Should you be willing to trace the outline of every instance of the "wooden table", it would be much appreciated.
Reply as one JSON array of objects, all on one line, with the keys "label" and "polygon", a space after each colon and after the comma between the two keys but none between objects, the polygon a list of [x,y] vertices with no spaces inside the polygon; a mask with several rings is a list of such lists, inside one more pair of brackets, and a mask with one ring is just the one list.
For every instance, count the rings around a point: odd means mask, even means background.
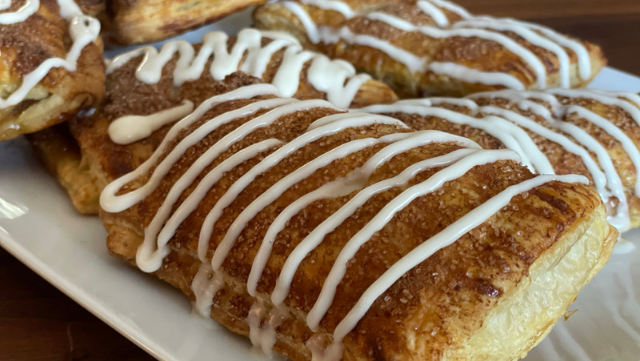
[{"label": "wooden table", "polygon": [[[47,283],[6,252],[0,249],[0,347],[0,360],[22,361],[27,360],[153,360],[148,355]],[[612,66],[640,76],[640,0],[458,0],[472,12],[526,19],[550,26],[560,31],[592,41],[603,46]]]}]

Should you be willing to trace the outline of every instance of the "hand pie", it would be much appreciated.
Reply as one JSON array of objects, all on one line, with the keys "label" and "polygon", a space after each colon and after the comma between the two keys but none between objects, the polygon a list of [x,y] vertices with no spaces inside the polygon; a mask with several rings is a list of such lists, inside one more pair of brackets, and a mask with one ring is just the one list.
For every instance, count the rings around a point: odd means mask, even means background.
[{"label": "hand pie", "polygon": [[[1,2],[8,8],[0,9],[0,141],[11,139],[21,134],[35,132],[66,120],[75,115],[81,107],[94,105],[100,101],[104,95],[104,64],[102,56],[102,43],[99,37],[100,23],[94,18],[84,15],[79,7],[72,0],[10,1]],[[86,8],[95,11],[97,6],[85,1]]]},{"label": "hand pie", "polygon": [[267,0],[185,0],[177,1],[155,0],[109,0],[109,19],[111,30],[116,36],[117,40],[125,44],[144,43],[151,42],[171,37],[234,13],[238,12],[250,6],[262,4]]},{"label": "hand pie", "polygon": [[640,226],[640,149],[640,96],[632,93],[583,90],[552,89],[544,92],[527,92],[503,91],[476,94],[464,99],[432,98],[402,101],[392,105],[369,106],[366,110],[392,116],[419,130],[435,129],[470,138],[487,149],[497,149],[510,148],[517,151],[530,168],[540,174],[580,174],[586,176],[604,200],[609,212],[609,221],[622,232]]},{"label": "hand pie", "polygon": [[253,13],[257,27],[273,30],[285,30],[296,36],[307,48],[321,51],[333,58],[340,58],[349,61],[360,71],[366,72],[387,83],[402,97],[414,97],[430,95],[462,96],[471,93],[509,88],[516,90],[582,87],[589,83],[607,63],[598,46],[562,35],[544,27],[511,19],[502,19],[472,15],[462,8],[445,0],[397,1],[363,0],[339,0],[326,2],[311,0],[287,1],[264,4]]},{"label": "hand pie", "polygon": [[[113,60],[107,70],[108,75],[106,82],[107,95],[105,104],[95,110],[95,117],[104,117],[108,122],[124,116],[138,116],[141,120],[161,115],[168,123],[177,121],[208,98],[239,86],[264,81],[273,83],[282,95],[303,99],[324,98],[341,107],[359,107],[372,104],[394,102],[397,98],[393,91],[382,83],[370,79],[368,75],[356,74],[352,66],[343,61],[331,61],[324,55],[302,50],[295,40],[283,34],[262,33],[253,29],[245,29],[236,37],[229,38],[223,33],[217,32],[206,35],[203,44],[192,46],[185,42],[171,41],[158,53],[154,48],[144,47],[125,54]],[[49,169],[56,174],[60,182],[68,191],[77,209],[83,213],[98,213],[98,190],[105,186],[104,180],[96,179],[90,170],[90,166],[77,149],[72,135],[62,126],[29,138]],[[71,126],[75,135],[77,129],[81,129],[83,116]],[[145,140],[140,147],[153,147],[158,145]],[[236,74],[223,82],[224,77],[240,69],[243,74]],[[227,52],[227,44],[234,46]],[[123,139],[125,143],[136,139]]]},{"label": "hand pie", "polygon": [[[606,222],[606,210],[599,197],[582,176],[532,175],[512,150],[484,150],[470,140],[438,131],[414,131],[396,119],[362,112],[346,113],[324,100],[298,100],[277,97],[278,90],[271,84],[253,84],[210,98],[177,123],[150,134],[155,150],[143,144],[117,145],[106,131],[113,126],[137,135],[149,128],[130,119],[116,124],[103,117],[88,117],[79,127],[77,137],[83,150],[101,161],[92,165],[97,177],[111,183],[101,193],[101,217],[109,233],[107,244],[111,253],[180,288],[193,300],[199,312],[220,322],[233,331],[247,336],[267,354],[271,349],[295,361],[318,360],[512,360],[523,356],[550,331],[580,290],[607,261],[618,232]],[[151,153],[141,162],[140,153]]]}]

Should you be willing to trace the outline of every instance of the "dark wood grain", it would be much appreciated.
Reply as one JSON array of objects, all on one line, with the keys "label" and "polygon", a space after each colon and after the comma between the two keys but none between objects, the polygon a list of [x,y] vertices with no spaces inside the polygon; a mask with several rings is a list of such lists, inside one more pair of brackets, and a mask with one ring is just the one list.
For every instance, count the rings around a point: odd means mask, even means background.
[{"label": "dark wood grain", "polygon": [[119,360],[133,361],[154,360],[150,356],[49,284],[0,247],[0,361],[69,361],[74,360],[110,361]]},{"label": "dark wood grain", "polygon": [[[24,361],[31,360],[150,360],[153,359],[39,277],[6,252],[0,249],[0,336],[0,360]],[[640,0],[458,0],[474,13],[514,17],[534,21],[599,44],[603,46],[612,66],[640,76]]]}]

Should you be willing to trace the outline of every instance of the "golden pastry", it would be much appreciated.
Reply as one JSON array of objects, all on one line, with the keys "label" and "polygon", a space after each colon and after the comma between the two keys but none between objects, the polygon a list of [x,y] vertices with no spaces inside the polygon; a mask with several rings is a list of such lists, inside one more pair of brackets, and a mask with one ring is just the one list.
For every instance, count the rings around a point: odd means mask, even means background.
[{"label": "golden pastry", "polygon": [[241,11],[250,6],[262,4],[267,0],[197,0],[177,1],[155,0],[110,0],[109,14],[110,29],[119,41],[127,44],[151,42],[171,37],[234,13]]},{"label": "golden pastry", "polygon": [[359,71],[366,72],[387,83],[402,97],[437,95],[463,96],[470,93],[508,88],[518,90],[532,89],[582,87],[589,83],[607,63],[599,46],[562,35],[544,27],[511,19],[502,19],[472,15],[459,6],[444,0],[394,1],[366,0],[337,0],[333,1],[301,0],[264,4],[253,13],[257,27],[273,30],[285,30],[297,37],[305,47],[323,52],[334,58],[349,60]]},{"label": "golden pastry", "polygon": [[[104,63],[102,57],[102,43],[99,37],[100,23],[94,18],[84,15],[81,9],[71,0],[18,0],[1,2],[4,8],[0,9],[0,141],[11,139],[21,134],[35,132],[66,120],[73,116],[80,108],[97,104],[104,96]],[[94,11],[100,6],[85,1],[85,8]]]},{"label": "golden pastry", "polygon": [[71,126],[84,152],[93,156],[95,177],[111,183],[101,193],[101,217],[109,233],[107,244],[111,253],[180,288],[193,300],[199,312],[252,339],[254,345],[269,353],[271,349],[295,361],[312,360],[405,360],[513,360],[523,356],[551,330],[581,289],[607,261],[618,232],[606,222],[606,210],[596,191],[586,185],[584,176],[532,175],[512,150],[484,150],[468,139],[436,131],[413,131],[396,119],[362,112],[344,113],[325,100],[297,100],[276,97],[278,90],[270,84],[253,84],[210,98],[181,121],[128,145],[118,145],[120,130],[138,138],[149,126],[131,120],[113,121],[114,117],[93,115]]},{"label": "golden pastry", "polygon": [[632,93],[591,90],[576,90],[552,89],[545,92],[527,92],[505,91],[475,94],[465,99],[432,98],[402,101],[392,105],[382,105],[365,108],[369,111],[383,113],[401,120],[415,129],[435,129],[470,138],[488,149],[510,148],[518,151],[531,169],[542,174],[583,174],[602,197],[609,210],[609,221],[622,232],[640,226],[640,131],[640,96]]},{"label": "golden pastry", "polygon": [[[341,107],[359,107],[372,104],[394,102],[397,98],[393,91],[382,83],[370,79],[368,75],[356,74],[352,66],[343,61],[331,61],[326,56],[302,50],[296,42],[285,35],[263,33],[253,29],[245,29],[236,37],[228,38],[226,34],[219,32],[210,33],[205,38],[205,45],[199,44],[194,46],[194,56],[203,61],[191,64],[189,56],[191,45],[177,41],[169,42],[160,53],[150,47],[141,48],[125,54],[113,60],[107,70],[108,75],[106,81],[107,97],[104,105],[97,108],[96,113],[111,120],[124,115],[145,116],[155,117],[160,114],[168,122],[177,121],[209,97],[239,86],[266,80],[277,86],[281,95],[303,99],[324,98]],[[65,151],[63,156],[58,157],[62,152],[52,152],[52,148],[69,141],[68,131],[61,129],[51,129],[44,133],[30,137],[38,153],[69,193],[77,209],[84,213],[98,213],[97,193],[105,184],[88,173],[88,163],[78,151]],[[244,70],[244,75],[237,74],[221,86],[222,79],[238,69]],[[246,50],[245,57],[237,56],[242,49]],[[166,64],[159,60],[169,53],[165,60],[170,60]],[[215,57],[207,56],[215,47]],[[82,121],[78,120],[74,128],[81,127]],[[227,54],[227,43],[233,45]],[[149,57],[143,64],[144,53]],[[185,61],[192,66],[184,67]]]}]

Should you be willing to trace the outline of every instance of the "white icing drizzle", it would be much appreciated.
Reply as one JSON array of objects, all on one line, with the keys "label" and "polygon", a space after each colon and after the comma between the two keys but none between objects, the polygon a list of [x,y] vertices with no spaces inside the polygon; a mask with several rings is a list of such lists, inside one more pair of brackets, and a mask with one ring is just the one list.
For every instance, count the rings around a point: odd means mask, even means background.
[{"label": "white icing drizzle", "polygon": [[590,92],[606,96],[611,96],[621,98],[625,98],[629,101],[634,104],[638,107],[640,107],[640,95],[636,93],[621,91],[608,91],[593,89],[589,89]]},{"label": "white icing drizzle", "polygon": [[[593,177],[598,191],[609,208],[614,207],[609,201],[612,196],[619,200],[615,211],[609,209],[609,221],[621,231],[629,229],[629,206],[622,181],[614,165],[615,163],[605,147],[584,130],[561,119],[574,113],[597,126],[619,141],[636,168],[635,194],[640,194],[640,152],[631,139],[621,129],[611,122],[583,107],[560,103],[554,94],[569,97],[584,97],[622,108],[632,116],[637,108],[632,104],[637,100],[633,93],[583,90],[550,90],[546,92],[520,92],[505,90],[471,95],[466,99],[450,99],[444,98],[403,100],[391,105],[380,105],[367,107],[362,110],[377,113],[412,113],[423,116],[434,116],[453,123],[466,124],[485,131],[499,140],[507,147],[521,154],[524,163],[540,174],[554,174],[554,170],[546,156],[522,129],[526,129],[563,146],[566,150],[579,156]],[[552,129],[547,128],[515,112],[496,107],[479,107],[472,99],[489,97],[506,99],[525,111],[530,111],[546,120]],[[442,106],[444,103],[464,107],[470,110],[471,116],[433,107]],[[551,111],[542,105],[530,99],[540,100],[550,105]],[[575,142],[560,133],[565,133],[572,136]],[[597,161],[591,158],[589,151],[595,154]]]},{"label": "white icing drizzle", "polygon": [[[413,133],[400,133],[376,138],[368,138],[355,140],[344,144],[328,152],[303,166],[274,185],[243,211],[237,220],[247,220],[253,218],[260,211],[264,209],[263,205],[272,203],[287,189],[309,176],[315,171],[324,167],[335,161],[372,146],[386,142],[393,142],[399,138],[411,136]],[[271,246],[276,236],[285,226],[290,217],[282,219],[294,209],[298,209],[292,216],[312,202],[319,199],[325,198],[327,194],[340,194],[345,195],[363,186],[355,182],[348,183],[344,177],[326,184],[302,197],[295,202],[294,208],[290,206],[285,209],[271,225],[257,255],[254,260],[247,284],[250,295],[255,296],[257,284],[270,254]],[[271,241],[265,241],[268,236]]]},{"label": "white icing drizzle", "polygon": [[477,111],[478,106],[473,100],[462,98],[431,97],[427,98],[407,99],[398,101],[394,104],[422,105],[427,106],[431,106],[443,104],[448,104],[468,108],[474,113]]},{"label": "white icing drizzle", "polygon": [[286,1],[281,3],[297,17],[305,28],[307,36],[312,43],[319,43],[332,44],[342,40],[350,44],[354,44],[366,46],[380,50],[393,59],[404,64],[412,73],[419,72],[423,72],[427,69],[426,61],[410,52],[395,46],[388,42],[372,36],[363,34],[355,34],[347,27],[343,27],[336,29],[325,27],[318,27],[301,5],[295,2]]},{"label": "white icing drizzle", "polygon": [[[391,118],[368,114],[364,114],[358,117],[349,116],[344,119],[310,130],[277,150],[235,182],[209,213],[204,221],[199,238],[198,249],[200,257],[204,259],[212,235],[213,227],[224,211],[249,184],[259,175],[265,172],[288,156],[308,144],[320,139],[350,128],[361,127],[376,124],[384,123],[401,127],[406,127],[403,123]],[[214,271],[218,271],[222,265],[228,253],[235,243],[236,237],[242,232],[247,221],[254,217],[249,213],[258,212],[253,209],[260,210],[273,201],[270,197],[277,196],[283,191],[289,188],[293,183],[280,189],[276,187],[286,185],[300,175],[321,168],[317,166],[308,168],[303,167],[291,173],[274,186],[276,188],[266,192],[258,198],[239,215],[227,231],[224,238],[215,250],[211,263]]]},{"label": "white icing drizzle", "polygon": [[452,78],[457,79],[471,83],[479,83],[489,85],[500,85],[517,90],[525,90],[525,85],[517,78],[509,74],[505,73],[487,72],[474,69],[458,64],[450,62],[432,62],[430,65],[430,70],[436,74],[441,74],[446,75]]},{"label": "white icing drizzle", "polygon": [[472,16],[467,10],[462,7],[458,5],[445,0],[428,0],[432,3],[442,8],[446,9],[455,13],[465,19],[472,17]]},{"label": "white icing drizzle", "polygon": [[[566,49],[570,49],[577,56],[580,76],[584,81],[591,77],[592,66],[589,51],[584,44],[541,26],[511,19],[496,19],[482,16],[474,17],[462,8],[447,1],[439,0],[421,0],[415,5],[432,18],[438,26],[417,26],[405,20],[380,12],[353,11],[346,3],[337,0],[326,2],[315,0],[303,0],[302,3],[341,12],[346,19],[358,16],[363,16],[371,20],[381,21],[398,29],[409,32],[421,32],[432,38],[476,37],[495,42],[522,59],[536,74],[538,88],[547,88],[547,72],[542,60],[530,50],[503,33],[511,31],[534,46],[542,48],[554,54],[558,59],[561,86],[567,88],[571,86],[571,59]],[[523,90],[525,86],[520,79],[507,73],[482,71],[452,62],[430,62],[406,50],[396,47],[387,41],[364,34],[355,34],[347,27],[335,29],[317,25],[300,3],[286,0],[282,5],[296,16],[304,27],[308,38],[313,43],[335,43],[342,40],[348,43],[366,46],[382,51],[393,59],[403,64],[412,72],[423,72],[428,70],[438,74],[443,74],[465,82],[504,86],[513,89]],[[464,20],[451,24],[443,9],[453,12],[461,16]]]},{"label": "white icing drizzle", "polygon": [[270,357],[272,354],[272,349],[277,340],[277,334],[275,329],[285,320],[288,315],[286,312],[275,308],[272,312],[268,312],[263,300],[259,299],[252,304],[246,321],[250,328],[250,339],[254,347],[259,347],[262,353]]},{"label": "white icing drizzle", "polygon": [[[101,194],[100,201],[101,207],[108,212],[115,213],[123,211],[129,208],[147,196],[152,192],[156,185],[147,187],[149,183],[143,187],[131,192],[116,196],[116,193],[125,185],[140,177],[150,170],[153,165],[157,163],[162,154],[166,152],[170,142],[174,140],[182,129],[186,128],[201,118],[204,114],[215,106],[223,102],[236,99],[248,99],[262,95],[273,95],[277,94],[277,89],[273,86],[269,84],[258,84],[240,88],[232,91],[209,99],[201,104],[194,112],[177,123],[172,127],[152,156],[135,170],[119,178],[106,186]],[[169,166],[163,168],[159,166],[153,173],[162,172],[155,180],[157,184],[167,171],[168,173]],[[175,159],[171,164],[182,155],[175,147],[163,161],[167,161],[174,154]],[[226,116],[228,122],[234,119],[232,117]],[[185,144],[183,152],[191,145]],[[217,117],[215,121],[220,121]],[[207,134],[203,134],[202,138]]]},{"label": "white icing drizzle", "polygon": [[[590,79],[592,75],[592,67],[590,53],[586,46],[580,41],[572,39],[564,35],[558,33],[548,28],[539,25],[521,21],[517,21],[517,23],[544,34],[549,39],[556,42],[561,46],[572,50],[577,57],[579,73],[581,79],[586,80]],[[510,19],[505,19],[502,21],[511,22],[516,20]]]},{"label": "white icing drizzle", "polygon": [[[575,143],[565,136],[547,128],[517,113],[495,107],[481,107],[480,112],[499,115],[533,132],[561,145],[568,151],[579,156],[591,174],[597,190],[603,199],[608,200],[612,194],[619,199],[619,203],[616,216],[609,216],[609,222],[621,231],[629,228],[629,222],[628,205],[621,180],[606,149],[585,131],[572,124],[553,119],[549,116],[545,117],[550,125],[572,136],[580,145]],[[595,153],[600,165],[604,169],[603,173],[586,149]],[[548,112],[546,108],[530,101],[531,105],[536,105]]]},{"label": "white icing drizzle", "polygon": [[[537,147],[526,132],[510,122],[498,117],[487,117],[480,119],[469,116],[446,109],[431,107],[427,105],[421,100],[406,100],[388,105],[377,105],[366,107],[361,110],[374,113],[413,113],[422,116],[432,116],[447,120],[452,123],[469,125],[475,128],[481,129],[502,142],[506,147],[515,151],[519,154],[523,163],[531,169],[548,174],[554,174],[553,168],[546,157]],[[457,104],[461,104],[461,100],[454,100]],[[438,103],[444,102],[444,99],[439,99]]]},{"label": "white icing drizzle", "polygon": [[176,107],[164,110],[154,114],[144,116],[134,115],[130,115],[119,118],[112,122],[108,129],[109,136],[114,143],[125,145],[130,144],[139,140],[144,139],[163,126],[179,120],[193,111],[194,105],[191,101],[185,100],[182,104]]},{"label": "white icing drizzle", "polygon": [[[556,89],[545,92],[520,92],[504,91],[471,95],[470,98],[492,97],[508,99],[518,105],[521,109],[530,111],[545,118],[550,125],[572,136],[583,146],[596,154],[599,162],[607,177],[606,184],[602,184],[598,190],[609,207],[608,198],[615,195],[619,202],[616,216],[610,216],[609,221],[621,231],[629,229],[629,207],[620,178],[613,164],[613,160],[606,149],[592,137],[584,131],[572,124],[559,120],[571,114],[576,114],[581,118],[597,126],[618,141],[631,160],[636,169],[635,195],[640,195],[640,152],[631,139],[617,126],[610,121],[583,107],[569,104],[565,105],[561,104],[554,94],[571,98],[583,98],[595,100],[607,105],[616,106],[625,111],[637,121],[640,120],[640,112],[632,103],[640,99],[632,93],[585,90],[566,90]],[[550,104],[553,111],[553,115],[546,107],[527,99],[538,99]],[[622,101],[619,97],[627,99]]]},{"label": "white icing drizzle", "polygon": [[341,13],[344,17],[348,19],[354,17],[356,14],[350,7],[349,5],[342,1],[326,0],[301,0],[301,2],[307,4],[311,5],[327,10],[332,10]]},{"label": "white icing drizzle", "polygon": [[[25,2],[18,10],[14,12],[4,13],[0,14],[0,24],[6,25],[13,24],[24,21],[32,15],[36,13],[40,6],[39,0],[25,0]],[[2,0],[0,3],[0,10],[5,10],[9,8],[12,4],[12,0]]]},{"label": "white icing drizzle", "polygon": [[623,131],[608,120],[593,112],[583,107],[577,106],[569,106],[567,109],[567,114],[575,113],[580,117],[592,123],[602,129],[618,141],[620,142],[624,150],[630,158],[636,169],[636,175],[635,194],[640,197],[640,152],[633,142]]},{"label": "white icing drizzle", "polygon": [[403,64],[413,73],[426,71],[428,67],[425,60],[404,49],[397,47],[390,43],[370,35],[360,34],[355,34],[347,27],[343,27],[337,30],[327,27],[316,28],[314,23],[313,33],[317,33],[322,42],[327,44],[336,43],[341,40],[349,44],[354,44],[366,46],[379,50],[383,52],[393,59]]},{"label": "white icing drizzle", "polygon": [[[320,199],[326,198],[328,194],[334,197],[344,196],[356,190],[362,189],[375,170],[387,162],[396,155],[417,147],[435,142],[449,141],[458,142],[469,148],[481,149],[477,144],[467,139],[435,131],[424,131],[416,133],[400,133],[379,138],[379,142],[395,142],[377,153],[361,167],[353,171],[346,176],[335,180],[298,199],[282,211],[267,230],[253,264],[247,283],[248,290],[250,295],[255,295],[257,286],[271,252],[273,244],[278,233],[283,230],[291,218],[312,203]],[[290,281],[294,274],[283,272],[280,277],[273,297],[278,299],[277,305],[281,304],[280,297],[288,292]],[[297,269],[299,262],[292,267],[291,262],[295,262],[290,255],[288,262],[288,269]],[[303,242],[318,244],[311,240],[307,241],[308,237]],[[303,252],[294,250],[292,255],[297,252],[299,256]],[[297,256],[298,261],[303,260]],[[373,197],[373,192],[368,194]],[[406,174],[415,174],[410,172]]]},{"label": "white icing drizzle", "polygon": [[352,64],[342,60],[331,60],[326,57],[320,57],[316,56],[311,65],[308,72],[308,78],[310,82],[318,90],[327,93],[327,100],[339,107],[348,108],[355,96],[357,92],[365,82],[369,80],[370,76],[363,74],[354,75],[356,71]]},{"label": "white icing drizzle", "polygon": [[[36,85],[54,68],[62,68],[74,73],[77,69],[77,62],[81,55],[83,49],[88,45],[96,40],[100,32],[100,23],[97,19],[84,15],[73,0],[58,0],[61,16],[69,22],[69,32],[73,43],[65,58],[50,58],[41,63],[36,69],[22,78],[22,82],[19,88],[12,93],[8,98],[0,98],[0,108],[6,108],[17,105],[25,99]],[[27,0],[23,6],[15,12],[0,14],[0,24],[9,25],[24,21],[38,10],[40,4],[38,0]]]},{"label": "white icing drizzle", "polygon": [[294,2],[285,1],[281,3],[284,7],[295,15],[303,25],[307,32],[307,36],[312,43],[319,43],[321,40],[318,32],[318,28],[313,20],[303,7],[299,4]]},{"label": "white icing drizzle", "polygon": [[315,249],[324,239],[327,235],[333,231],[370,199],[374,196],[391,188],[401,186],[407,183],[419,173],[432,168],[446,166],[455,162],[467,155],[476,151],[476,149],[461,149],[446,155],[425,160],[412,165],[396,177],[376,183],[362,190],[337,211],[318,226],[293,250],[287,259],[279,276],[271,298],[274,305],[278,306],[282,304],[288,295],[293,278],[298,267],[311,251]]},{"label": "white icing drizzle", "polygon": [[480,29],[458,28],[454,27],[450,29],[441,29],[436,27],[426,26],[416,26],[404,20],[385,13],[377,12],[367,14],[367,18],[380,21],[397,28],[405,31],[420,32],[434,38],[467,37],[476,37],[486,39],[497,43],[521,58],[525,62],[534,70],[537,75],[538,81],[538,86],[542,88],[546,88],[546,69],[543,63],[535,54],[525,47],[507,36],[497,32],[493,32]]},{"label": "white icing drizzle", "polygon": [[[590,90],[578,89],[551,89],[546,91],[551,94],[572,98],[582,98],[594,100],[603,103],[603,104],[615,106],[620,108],[630,115],[639,126],[640,124],[640,109],[626,101],[613,96],[609,96],[602,92],[594,92]],[[635,99],[629,99],[633,101]]]},{"label": "white icing drizzle", "polygon": [[[351,331],[367,312],[375,301],[395,283],[402,276],[441,249],[452,244],[465,234],[483,223],[505,206],[516,196],[551,181],[588,184],[588,180],[581,176],[571,175],[567,176],[547,175],[542,175],[537,177],[509,187],[483,204],[477,207],[410,252],[390,268],[367,289],[356,304],[334,330],[334,343],[328,348],[342,348],[341,343],[345,336]],[[428,181],[416,186],[423,188]],[[499,153],[494,153],[497,159],[501,159]],[[411,196],[410,190],[406,190],[407,196]],[[485,161],[479,158],[480,163]],[[393,200],[399,199],[402,195]]]},{"label": "white icing drizzle", "polygon": [[[275,32],[267,32],[254,29],[242,29],[230,51],[228,47],[229,36],[222,32],[212,32],[204,35],[202,45],[197,54],[192,44],[180,40],[167,42],[160,51],[151,46],[142,47],[119,56],[112,61],[107,68],[108,75],[136,57],[144,56],[135,73],[137,79],[145,83],[154,84],[160,80],[164,67],[177,54],[178,58],[173,75],[174,85],[179,86],[185,82],[196,80],[202,76],[207,62],[213,57],[209,71],[213,80],[221,80],[235,71],[240,70],[257,77],[262,77],[270,60],[276,52],[285,48],[285,58],[278,68],[272,83],[280,90],[280,95],[286,97],[293,96],[298,89],[301,73],[306,62],[312,62],[308,79],[313,87],[326,93],[328,99],[338,107],[349,108],[358,90],[371,77],[363,74],[357,75],[354,67],[346,62],[330,60],[324,55],[303,50],[299,43],[287,35],[281,35]],[[263,38],[273,39],[269,44],[262,45]],[[335,74],[334,78],[317,76],[328,73]]]},{"label": "white icing drizzle", "polygon": [[[175,203],[186,187],[194,181],[201,171],[200,167],[190,169],[171,189],[162,205],[145,231],[144,243],[138,249],[136,263],[142,269],[151,272],[159,268],[163,259],[169,252],[167,245],[179,226],[196,208],[199,203],[203,200],[209,190],[221,179],[224,174],[239,165],[265,151],[282,144],[280,140],[270,139],[255,144],[245,148],[224,161],[207,174],[195,189],[171,216],[168,221],[166,221]],[[218,156],[220,152],[216,152],[213,157],[200,158],[206,162]],[[156,251],[151,247],[157,246]]]},{"label": "white icing drizzle", "polygon": [[559,61],[559,68],[561,80],[561,86],[568,89],[571,85],[570,76],[570,67],[571,65],[569,55],[565,49],[555,42],[543,36],[539,33],[528,28],[523,24],[516,21],[502,21],[499,19],[487,17],[479,17],[468,20],[458,22],[453,25],[454,28],[463,28],[467,27],[476,28],[490,29],[498,31],[510,31],[532,44],[547,50],[555,54]]},{"label": "white icing drizzle", "polygon": [[[454,164],[440,171],[425,181],[408,189],[388,203],[382,210],[348,241],[342,249],[326,279],[319,296],[314,305],[307,315],[307,323],[312,330],[317,330],[319,324],[333,301],[337,287],[346,273],[348,263],[355,255],[360,248],[373,237],[375,233],[383,229],[393,218],[399,212],[419,197],[427,195],[441,188],[446,182],[454,180],[462,176],[474,167],[502,160],[509,160],[520,161],[518,154],[510,150],[486,150],[476,152],[459,160]],[[334,336],[338,339],[343,339],[338,327]],[[417,265],[417,264],[405,269],[404,274]],[[478,225],[488,219],[483,217]],[[374,298],[374,300],[387,289],[386,288]],[[457,240],[463,233],[451,241]],[[464,228],[468,231],[472,228]],[[348,320],[349,316],[344,319]]]},{"label": "white icing drizzle", "polygon": [[221,273],[214,273],[210,266],[207,262],[203,262],[200,266],[192,282],[191,288],[196,298],[194,306],[195,310],[203,317],[210,317],[210,315],[213,298],[218,291],[224,284]]},{"label": "white icing drizzle", "polygon": [[[610,223],[620,230],[625,230],[629,229],[628,205],[622,182],[613,163],[613,159],[602,145],[590,135],[578,127],[570,123],[555,119],[550,111],[542,105],[528,100],[517,93],[510,93],[506,98],[516,101],[521,109],[531,111],[535,114],[543,117],[552,126],[570,135],[586,148],[595,154],[607,177],[607,186],[611,195],[615,196],[619,201],[617,215],[609,219]],[[609,121],[583,107],[572,105],[563,107],[554,96],[550,96],[553,100],[548,100],[555,112],[557,118],[561,118],[566,115],[574,113],[597,126],[619,141],[636,168],[636,177],[635,192],[637,196],[640,189],[640,167],[640,152],[628,136],[619,128]],[[540,98],[547,98],[550,94],[543,94]],[[609,196],[602,196],[605,201]]]},{"label": "white icing drizzle", "polygon": [[445,13],[439,8],[430,2],[425,0],[421,0],[417,2],[417,6],[426,14],[430,16],[437,25],[441,27],[445,27],[449,25],[449,21]]},{"label": "white icing drizzle", "polygon": [[[295,101],[291,99],[276,98],[265,101],[273,103],[280,102],[280,106],[243,124],[225,136],[206,151],[173,186],[172,191],[167,196],[162,208],[158,210],[156,216],[160,215],[165,219],[171,211],[171,206],[179,197],[183,190],[193,182],[206,166],[236,143],[240,141],[257,129],[271,125],[282,116],[312,108],[330,105],[326,101],[322,100]],[[204,126],[199,128],[177,145],[174,149],[156,169],[149,181],[141,189],[146,188],[143,192],[149,194],[153,191],[179,158],[188,148],[202,139],[213,130],[209,127]],[[139,247],[136,260],[140,269],[147,272],[152,272],[158,269],[161,265],[162,260],[168,251],[166,245],[162,248],[158,245],[159,256],[147,255],[149,248]],[[214,124],[216,128],[220,125],[251,113],[245,107],[222,115],[206,124]],[[259,102],[247,106],[254,112],[262,108]],[[156,234],[149,236],[149,243],[153,242]],[[143,199],[138,195],[136,203]],[[216,266],[213,271],[217,271]]]}]

